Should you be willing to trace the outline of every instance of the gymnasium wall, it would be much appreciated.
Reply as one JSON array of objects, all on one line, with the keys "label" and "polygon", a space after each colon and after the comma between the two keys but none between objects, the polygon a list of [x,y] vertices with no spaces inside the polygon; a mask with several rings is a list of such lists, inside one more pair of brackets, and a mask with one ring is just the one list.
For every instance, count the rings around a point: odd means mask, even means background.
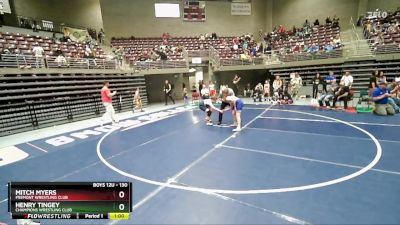
[{"label": "gymnasium wall", "polygon": [[357,18],[357,13],[359,4],[359,0],[273,0],[273,11],[272,22],[273,26],[278,26],[281,24],[288,28],[292,28],[293,25],[302,26],[306,18],[308,18],[309,22],[312,23],[318,18],[321,24],[325,24],[325,20],[328,15],[332,18],[336,13],[336,16],[340,18],[340,23],[342,30],[349,28],[349,22],[352,15],[354,19]]},{"label": "gymnasium wall", "polygon": [[380,10],[391,11],[395,11],[399,6],[400,8],[400,1],[398,0],[369,0],[368,3],[367,9],[370,11],[373,11],[377,9],[378,7]]},{"label": "gymnasium wall", "polygon": [[183,0],[170,0],[164,2],[175,3],[179,3],[181,7],[181,18],[155,18],[154,5],[155,2],[163,2],[159,0],[100,0],[101,7],[105,29],[108,34],[120,37],[126,37],[130,36],[141,37],[159,37],[162,33],[167,32],[174,36],[186,36],[193,35],[197,36],[200,34],[216,32],[221,35],[229,35],[249,33],[253,33],[265,27],[265,6],[267,1],[263,0],[252,0],[252,16],[231,16],[231,6],[230,2],[224,1],[206,1],[206,22],[183,22],[182,16]]},{"label": "gymnasium wall", "polygon": [[[150,103],[159,102],[163,102],[164,100],[164,95],[163,90],[165,82],[165,80],[169,80],[170,83],[174,84],[173,96],[175,100],[182,100],[182,82],[184,82],[187,86],[189,82],[188,74],[155,74],[153,75],[146,75],[145,78],[147,91],[148,101]],[[171,103],[170,101],[169,99],[169,103]]]},{"label": "gymnasium wall", "polygon": [[10,0],[10,4],[12,5],[14,15],[20,15],[40,19],[47,19],[59,23],[65,23],[83,27],[90,27],[95,28],[98,30],[103,27],[103,24],[100,7],[99,0]]},{"label": "gymnasium wall", "polygon": [[242,71],[226,71],[214,72],[215,79],[218,85],[217,89],[219,89],[219,85],[222,83],[229,86],[229,87],[233,87],[233,85],[232,81],[234,77],[235,74],[237,74],[242,78],[240,82],[239,83],[239,87],[240,95],[243,95],[243,91],[248,82],[249,83],[250,83],[253,89],[258,82],[264,83],[267,77],[269,77],[268,72],[267,70],[244,70]]}]

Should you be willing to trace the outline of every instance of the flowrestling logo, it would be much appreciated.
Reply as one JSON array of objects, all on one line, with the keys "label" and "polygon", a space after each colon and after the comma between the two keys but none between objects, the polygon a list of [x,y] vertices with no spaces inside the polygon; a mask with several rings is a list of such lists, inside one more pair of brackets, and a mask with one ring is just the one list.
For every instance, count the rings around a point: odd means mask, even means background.
[{"label": "flowrestling logo", "polygon": [[45,140],[46,143],[56,147],[64,145],[69,144],[77,140],[87,139],[91,136],[98,136],[111,131],[118,129],[122,129],[124,131],[142,126],[151,123],[171,117],[176,115],[181,112],[183,112],[192,108],[178,107],[173,109],[162,111],[141,116],[134,119],[121,120],[118,124],[114,125],[109,125],[101,126],[83,130],[76,132],[71,133],[67,135],[63,135],[55,137]]}]

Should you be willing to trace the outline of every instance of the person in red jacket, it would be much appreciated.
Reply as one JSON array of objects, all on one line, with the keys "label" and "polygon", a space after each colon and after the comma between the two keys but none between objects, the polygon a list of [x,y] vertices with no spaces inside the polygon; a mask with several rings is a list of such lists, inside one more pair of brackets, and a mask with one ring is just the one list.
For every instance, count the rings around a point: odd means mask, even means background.
[{"label": "person in red jacket", "polygon": [[115,94],[116,96],[117,91],[115,91],[111,92],[109,88],[109,82],[104,80],[103,87],[101,90],[101,97],[103,104],[105,107],[106,111],[102,117],[101,120],[101,122],[102,126],[104,121],[107,116],[107,115],[111,118],[112,122],[113,125],[119,122],[116,118],[115,115],[115,111],[112,104],[112,98]]}]

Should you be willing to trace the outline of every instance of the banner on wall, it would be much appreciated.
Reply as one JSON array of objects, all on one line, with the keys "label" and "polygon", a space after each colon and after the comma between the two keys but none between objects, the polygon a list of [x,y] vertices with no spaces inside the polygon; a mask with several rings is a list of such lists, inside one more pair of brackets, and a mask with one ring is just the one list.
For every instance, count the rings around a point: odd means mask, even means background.
[{"label": "banner on wall", "polygon": [[0,0],[0,14],[2,10],[3,13],[11,13],[11,9],[10,7],[9,0]]},{"label": "banner on wall", "polygon": [[231,3],[231,15],[251,15],[252,7],[251,8],[251,3],[239,3],[235,2],[237,3]]},{"label": "banner on wall", "polygon": [[77,42],[85,42],[87,39],[88,35],[89,35],[87,30],[80,29],[68,27],[65,27],[64,26],[63,31],[65,37],[69,37],[72,41]]}]

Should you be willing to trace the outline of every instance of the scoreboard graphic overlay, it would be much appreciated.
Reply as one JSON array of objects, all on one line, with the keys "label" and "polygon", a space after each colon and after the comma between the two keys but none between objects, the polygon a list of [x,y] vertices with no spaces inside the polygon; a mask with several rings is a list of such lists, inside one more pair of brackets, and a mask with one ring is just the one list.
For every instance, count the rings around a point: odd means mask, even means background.
[{"label": "scoreboard graphic overlay", "polygon": [[128,219],[132,206],[132,184],[129,182],[10,182],[8,185],[9,196],[8,200],[9,204],[8,211],[10,212],[13,219],[112,219],[117,220]]}]

